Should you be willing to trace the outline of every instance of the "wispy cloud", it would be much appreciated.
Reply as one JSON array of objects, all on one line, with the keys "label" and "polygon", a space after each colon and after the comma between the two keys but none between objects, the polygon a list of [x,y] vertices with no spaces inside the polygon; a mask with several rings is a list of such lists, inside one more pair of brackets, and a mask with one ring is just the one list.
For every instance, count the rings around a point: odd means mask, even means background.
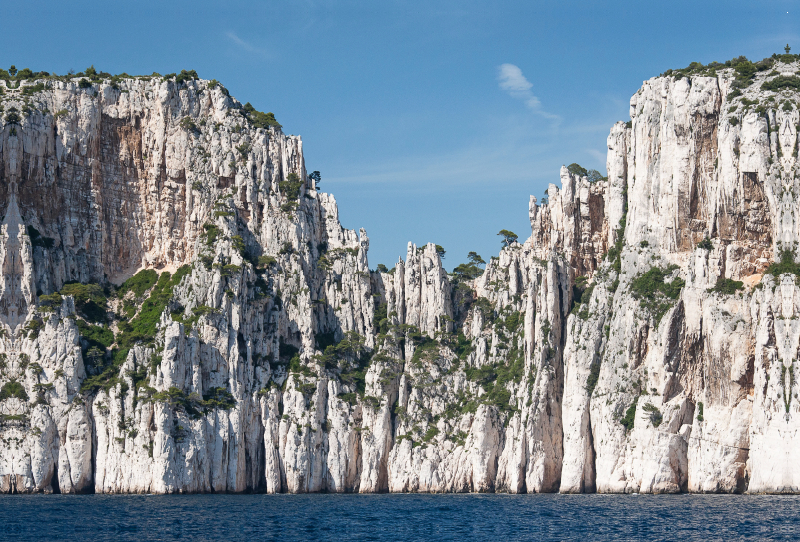
[{"label": "wispy cloud", "polygon": [[[451,190],[466,186],[473,190],[478,186],[512,185],[519,182],[530,183],[535,186],[546,186],[551,182],[559,184],[559,167],[576,161],[586,167],[605,171],[606,156],[604,151],[605,137],[613,123],[614,116],[603,122],[560,125],[551,129],[544,128],[522,114],[487,118],[486,123],[487,135],[458,147],[392,158],[388,156],[374,162],[368,160],[361,163],[335,168],[339,174],[326,177],[330,185],[323,185],[323,190],[337,190],[333,184],[362,184],[362,189],[415,191],[422,193],[431,193],[441,190]],[[597,142],[600,148],[592,147]],[[533,188],[536,194],[540,188]]]},{"label": "wispy cloud", "polygon": [[606,154],[596,149],[590,148],[586,148],[585,152],[596,160],[600,164],[605,164],[607,156]]},{"label": "wispy cloud", "polygon": [[500,88],[505,91],[514,98],[520,100],[530,109],[534,112],[546,118],[554,120],[561,120],[558,116],[547,112],[542,109],[540,100],[533,94],[531,90],[533,86],[523,74],[520,68],[513,64],[506,63],[498,67],[498,80]]},{"label": "wispy cloud", "polygon": [[[433,186],[435,190],[451,190],[455,187],[472,186],[478,185],[495,186],[499,183],[528,182],[531,177],[540,176],[542,180],[558,179],[556,170],[548,172],[545,161],[540,158],[549,148],[547,144],[527,142],[512,145],[496,144],[470,146],[447,153],[432,155],[419,155],[410,160],[406,158],[387,163],[365,165],[360,173],[342,177],[329,177],[330,182],[364,184],[372,187],[381,186],[380,190],[385,190],[387,185],[395,186],[404,191],[431,192]],[[520,174],[520,172],[537,172],[530,177]],[[487,163],[493,164],[491,168],[485,167]]]},{"label": "wispy cloud", "polygon": [[265,49],[257,47],[239,37],[237,34],[231,31],[227,31],[226,35],[232,42],[240,47],[246,51],[251,53],[266,57],[270,56],[269,52]]}]

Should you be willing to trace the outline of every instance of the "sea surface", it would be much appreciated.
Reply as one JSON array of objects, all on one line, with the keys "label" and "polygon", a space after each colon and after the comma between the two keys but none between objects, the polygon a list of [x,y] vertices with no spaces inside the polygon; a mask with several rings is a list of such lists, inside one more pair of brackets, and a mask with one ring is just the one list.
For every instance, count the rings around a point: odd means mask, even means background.
[{"label": "sea surface", "polygon": [[503,542],[519,540],[626,540],[669,541],[800,540],[800,496],[646,495],[424,495],[412,494],[376,495],[320,495],[219,495],[127,496],[0,495],[0,540],[154,541],[171,540],[211,541],[306,540],[490,540]]}]

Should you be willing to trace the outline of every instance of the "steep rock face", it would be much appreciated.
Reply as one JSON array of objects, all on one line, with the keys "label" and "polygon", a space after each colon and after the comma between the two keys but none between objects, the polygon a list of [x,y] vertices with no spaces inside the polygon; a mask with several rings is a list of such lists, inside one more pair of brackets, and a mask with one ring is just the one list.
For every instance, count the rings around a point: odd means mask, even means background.
[{"label": "steep rock face", "polygon": [[[794,374],[800,346],[798,265],[793,262],[800,226],[796,194],[797,113],[790,91],[763,84],[781,77],[761,70],[743,83],[731,68],[716,74],[651,78],[631,100],[631,123],[616,123],[608,138],[607,180],[592,183],[561,168],[561,188],[549,185],[546,202],[530,201],[531,237],[466,273],[447,275],[434,245],[415,246],[388,272],[369,271],[367,232],[343,229],[334,197],[320,192],[305,169],[300,138],[284,135],[273,118],[240,105],[220,84],[187,77],[96,78],[93,82],[56,78],[2,84],[0,286],[0,490],[7,492],[463,492],[800,492],[794,461],[800,406]],[[794,73],[797,64],[775,64],[776,70]]]},{"label": "steep rock face", "polygon": [[[561,491],[652,492],[697,491],[796,492],[791,468],[775,457],[791,453],[795,346],[789,325],[794,313],[791,305],[796,287],[792,274],[762,275],[771,260],[796,240],[797,205],[789,195],[795,182],[796,133],[785,121],[798,113],[791,108],[768,108],[775,93],[759,89],[766,77],[759,75],[740,99],[730,92],[733,75],[730,69],[717,77],[659,78],[647,81],[631,101],[631,128],[616,125],[609,138],[609,179],[626,177],[627,214],[622,213],[624,230],[618,262],[597,272],[587,317],[570,319],[572,335],[566,346],[565,427],[565,466]],[[673,276],[685,282],[679,294],[653,294],[654,280],[669,283]],[[725,279],[742,280],[747,287],[737,292],[724,289]],[[760,112],[741,102],[766,104]],[[652,274],[653,267],[661,269],[662,278]]]},{"label": "steep rock face", "polygon": [[587,180],[569,172],[566,168],[561,168],[561,187],[560,191],[554,184],[549,185],[546,195],[547,204],[539,206],[535,197],[531,196],[529,207],[529,213],[533,234],[531,239],[538,257],[543,259],[553,252],[570,254],[570,265],[578,275],[588,275],[596,270],[607,251],[608,233],[605,229],[606,223],[606,194],[609,190],[608,182],[591,183]]}]

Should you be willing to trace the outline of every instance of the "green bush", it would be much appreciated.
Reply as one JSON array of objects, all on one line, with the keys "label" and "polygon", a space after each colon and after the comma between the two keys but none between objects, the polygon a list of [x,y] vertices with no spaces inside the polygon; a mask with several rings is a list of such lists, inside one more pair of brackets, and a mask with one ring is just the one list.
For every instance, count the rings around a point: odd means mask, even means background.
[{"label": "green bush", "polygon": [[634,428],[635,420],[636,409],[639,398],[639,396],[634,398],[633,402],[627,409],[624,417],[619,421],[625,428],[627,433]]},{"label": "green bush", "polygon": [[524,316],[520,311],[516,311],[509,313],[505,320],[505,328],[512,332],[516,332],[524,320]]},{"label": "green bush", "polygon": [[767,91],[777,92],[784,89],[791,89],[796,90],[800,89],[800,77],[794,76],[786,76],[780,75],[771,80],[766,81],[762,84],[761,89]]},{"label": "green bush", "polygon": [[97,374],[84,380],[81,385],[81,392],[94,391],[100,389],[108,389],[119,382],[119,370],[127,355],[127,349],[124,357],[115,356],[111,363],[107,364],[107,352],[115,340],[113,332],[105,326],[92,326],[78,319],[77,324],[81,338],[82,353],[84,358],[84,364],[90,372],[99,372]]},{"label": "green bush", "polygon": [[795,261],[795,254],[793,250],[784,249],[779,252],[779,262],[773,262],[767,269],[765,273],[776,277],[785,274],[793,274],[797,277],[800,277],[800,266]]},{"label": "green bush", "polygon": [[92,322],[102,322],[106,320],[107,300],[103,288],[97,284],[84,284],[73,282],[64,285],[60,292],[60,296],[73,296],[75,301],[76,308],[80,315]]},{"label": "green bush", "polygon": [[455,282],[463,282],[472,280],[482,275],[483,269],[472,263],[463,264],[463,263],[455,267],[451,275]]},{"label": "green bush", "polygon": [[609,177],[603,175],[598,171],[594,169],[588,170],[587,178],[590,183],[595,183],[601,181],[607,181]]},{"label": "green bush", "polygon": [[43,312],[53,312],[60,307],[63,301],[63,297],[57,292],[52,294],[39,296],[40,310]]},{"label": "green bush", "polygon": [[45,326],[40,320],[36,319],[31,319],[27,324],[24,329],[27,333],[27,337],[30,339],[35,339],[38,337],[40,330]]},{"label": "green bush", "polygon": [[707,237],[697,244],[697,248],[703,249],[709,251],[713,250],[714,247],[711,241],[708,237]]},{"label": "green bush", "polygon": [[454,353],[455,353],[459,360],[465,360],[469,354],[475,350],[472,341],[468,340],[464,334],[463,331],[459,330],[456,336],[456,340],[455,344],[452,344],[451,347]]},{"label": "green bush", "polygon": [[257,268],[262,269],[266,269],[276,264],[277,260],[273,256],[263,255],[258,257],[257,262]]},{"label": "green bush", "polygon": [[23,68],[17,75],[17,80],[24,80],[33,78],[36,74],[31,70],[28,68]]},{"label": "green bush", "polygon": [[758,69],[755,64],[749,61],[745,60],[736,64],[734,70],[736,74],[736,79],[747,80],[751,79],[757,73]]},{"label": "green bush", "polygon": [[599,380],[599,376],[601,365],[599,362],[594,362],[591,366],[589,375],[587,379],[586,390],[588,395],[591,396]]},{"label": "green bush", "polygon": [[180,127],[190,132],[199,133],[199,129],[192,118],[186,115],[180,122]]},{"label": "green bush", "polygon": [[289,200],[293,201],[299,198],[302,182],[296,173],[293,172],[288,174],[287,180],[278,182],[281,193]]},{"label": "green bush", "polygon": [[573,163],[566,167],[569,172],[580,177],[585,177],[588,175],[588,171],[577,163]]},{"label": "green bush", "polygon": [[[98,350],[98,358],[88,365],[91,367],[98,367],[101,372],[96,375],[88,377],[81,383],[80,389],[81,393],[92,393],[101,389],[107,390],[122,382],[119,377],[119,372],[126,359],[128,352],[128,348],[123,351],[115,352],[110,363],[105,363]],[[91,349],[86,353],[91,356],[92,351]]]},{"label": "green bush", "polygon": [[486,263],[480,255],[473,251],[470,251],[468,254],[469,263],[475,265],[479,267],[481,266],[485,266]]},{"label": "green bush", "polygon": [[372,359],[372,353],[365,346],[365,339],[356,332],[348,331],[340,342],[334,345],[327,345],[323,354],[313,357],[316,364],[329,370],[340,368],[342,372],[338,375],[342,382],[355,387],[355,393],[360,396],[364,395],[366,385],[365,381],[367,369]]},{"label": "green bush", "polygon": [[216,409],[228,410],[235,407],[236,402],[231,393],[226,388],[214,387],[210,388],[203,397],[196,393],[192,393],[188,394],[184,391],[172,385],[167,391],[154,393],[149,400],[166,403],[172,408],[182,410],[194,420]]},{"label": "green bush", "polygon": [[217,409],[228,410],[234,408],[236,404],[236,402],[232,394],[226,388],[218,387],[211,387],[203,396],[204,402],[202,406],[206,409]]},{"label": "green bush", "polygon": [[423,437],[423,442],[428,442],[434,438],[439,434],[439,429],[434,425],[430,425],[427,430]]},{"label": "green bush", "polygon": [[453,271],[451,275],[456,282],[462,282],[475,279],[480,276],[483,272],[482,266],[485,266],[485,262],[480,255],[473,251],[468,253],[469,263],[463,264],[459,264]]},{"label": "green bush", "polygon": [[220,272],[222,277],[229,277],[239,273],[241,271],[241,267],[234,264],[228,264],[220,267]]},{"label": "green bush", "polygon": [[28,401],[28,396],[23,386],[18,381],[11,380],[3,385],[0,389],[0,402],[10,398],[16,398],[24,401]]},{"label": "green bush", "polygon": [[237,151],[238,151],[242,158],[245,158],[252,148],[251,144],[247,142],[245,142],[235,147]]},{"label": "green bush", "polygon": [[486,392],[480,399],[481,403],[496,407],[501,410],[511,412],[516,408],[511,404],[512,396],[507,386],[512,383],[519,384],[524,374],[524,355],[521,349],[517,347],[515,338],[514,344],[506,356],[505,363],[500,362],[493,365],[487,365],[477,368],[470,367],[465,370],[465,374],[468,380],[475,382],[483,387]]},{"label": "green bush", "polygon": [[474,382],[480,385],[484,385],[495,381],[497,377],[497,374],[494,366],[490,365],[486,365],[477,368],[473,367],[469,367],[465,370],[465,374],[468,381]]},{"label": "green bush", "polygon": [[79,320],[76,321],[82,339],[88,344],[86,350],[95,347],[99,348],[105,353],[107,349],[111,347],[115,340],[113,332],[109,328],[104,325],[91,325]]},{"label": "green bush", "polygon": [[503,238],[501,242],[502,247],[507,247],[517,242],[518,236],[514,233],[506,229],[502,229],[497,235]]},{"label": "green bush", "polygon": [[736,291],[743,290],[744,286],[742,281],[738,281],[722,277],[719,277],[716,282],[715,286],[707,290],[710,293],[719,293],[725,295],[733,295]]},{"label": "green bush", "polygon": [[88,80],[84,78],[80,79],[78,84],[80,89],[84,89],[91,88],[93,87],[92,83]]},{"label": "green bush", "polygon": [[742,94],[741,90],[737,88],[738,89],[735,89],[726,96],[726,100],[730,101],[742,95]]},{"label": "green bush", "polygon": [[295,374],[300,374],[308,377],[315,376],[312,370],[305,365],[301,361],[299,354],[295,354],[290,360],[289,365],[289,372]]},{"label": "green bush", "polygon": [[296,212],[299,205],[298,201],[290,201],[282,204],[280,208],[281,212],[289,214]]},{"label": "green bush", "polygon": [[156,284],[158,277],[158,273],[154,270],[150,269],[146,269],[139,272],[125,281],[117,290],[117,296],[122,297],[129,291],[133,291],[135,296],[139,298],[149,289]]},{"label": "green bush", "polygon": [[206,305],[200,305],[192,309],[193,314],[199,316],[203,316],[211,314],[220,314],[220,309],[213,308]]},{"label": "green bush", "polygon": [[191,270],[190,266],[184,265],[176,271],[175,275],[171,276],[169,272],[165,272],[160,275],[147,300],[143,303],[138,315],[129,322],[124,322],[119,325],[122,332],[116,339],[121,349],[128,349],[139,342],[150,342],[154,339],[161,316],[173,295],[173,289]]},{"label": "green bush", "polygon": [[381,336],[389,332],[389,321],[387,313],[388,306],[387,303],[378,302],[380,298],[376,298],[375,308],[373,316],[373,323],[376,334]]},{"label": "green bush", "polygon": [[259,112],[248,102],[243,106],[243,112],[253,126],[257,128],[267,129],[273,127],[279,130],[282,128],[281,124],[276,120],[274,114],[271,112],[267,113]]},{"label": "green bush", "polygon": [[214,224],[206,223],[203,227],[203,233],[201,236],[208,247],[213,247],[222,231],[219,227]]},{"label": "green bush", "polygon": [[187,81],[195,80],[199,78],[197,72],[194,70],[181,70],[180,74],[176,75],[176,82],[179,86]]},{"label": "green bush", "polygon": [[640,306],[652,313],[657,324],[663,315],[672,305],[672,301],[677,300],[686,281],[678,277],[669,282],[664,279],[675,270],[677,266],[671,266],[666,269],[655,267],[636,277],[631,283],[631,292],[634,297],[640,300]]},{"label": "green bush", "polygon": [[653,427],[657,427],[661,424],[663,420],[663,416],[659,409],[652,404],[652,403],[647,402],[643,408],[644,411],[649,413],[649,418]]},{"label": "green bush", "polygon": [[31,96],[36,93],[42,91],[46,88],[44,83],[39,83],[32,86],[27,86],[22,88],[22,94],[26,96]]},{"label": "green bush", "polygon": [[440,346],[439,342],[426,336],[418,335],[414,334],[414,338],[412,339],[416,344],[413,355],[411,359],[412,364],[419,366],[426,360],[430,360],[439,356],[440,350]]},{"label": "green bush", "polygon": [[206,316],[214,314],[218,314],[222,311],[205,305],[200,305],[192,309],[192,317],[184,318],[182,312],[177,312],[172,314],[172,320],[184,323],[185,332],[188,334],[202,316]]}]

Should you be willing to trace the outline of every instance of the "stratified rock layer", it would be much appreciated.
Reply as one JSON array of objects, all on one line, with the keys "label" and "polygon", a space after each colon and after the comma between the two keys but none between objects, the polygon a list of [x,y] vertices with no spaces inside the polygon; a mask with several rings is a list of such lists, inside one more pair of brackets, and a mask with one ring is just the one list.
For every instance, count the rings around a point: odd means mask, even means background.
[{"label": "stratified rock layer", "polygon": [[797,65],[775,63],[779,74],[762,72],[733,93],[734,70],[721,68],[716,76],[661,77],[648,80],[631,100],[631,123],[616,123],[608,138],[608,179],[593,183],[562,168],[560,188],[550,184],[547,202],[530,201],[531,238],[510,244],[480,272],[447,275],[434,245],[413,246],[389,273],[368,270],[368,234],[341,228],[336,202],[306,175],[301,140],[257,119],[215,82],[145,77],[85,82],[52,79],[2,87],[3,122],[0,134],[0,270],[0,490],[7,492],[405,492],[800,492],[800,402],[794,374],[800,341],[800,266],[793,263],[800,235],[795,91],[760,91],[762,83],[795,73]]}]

